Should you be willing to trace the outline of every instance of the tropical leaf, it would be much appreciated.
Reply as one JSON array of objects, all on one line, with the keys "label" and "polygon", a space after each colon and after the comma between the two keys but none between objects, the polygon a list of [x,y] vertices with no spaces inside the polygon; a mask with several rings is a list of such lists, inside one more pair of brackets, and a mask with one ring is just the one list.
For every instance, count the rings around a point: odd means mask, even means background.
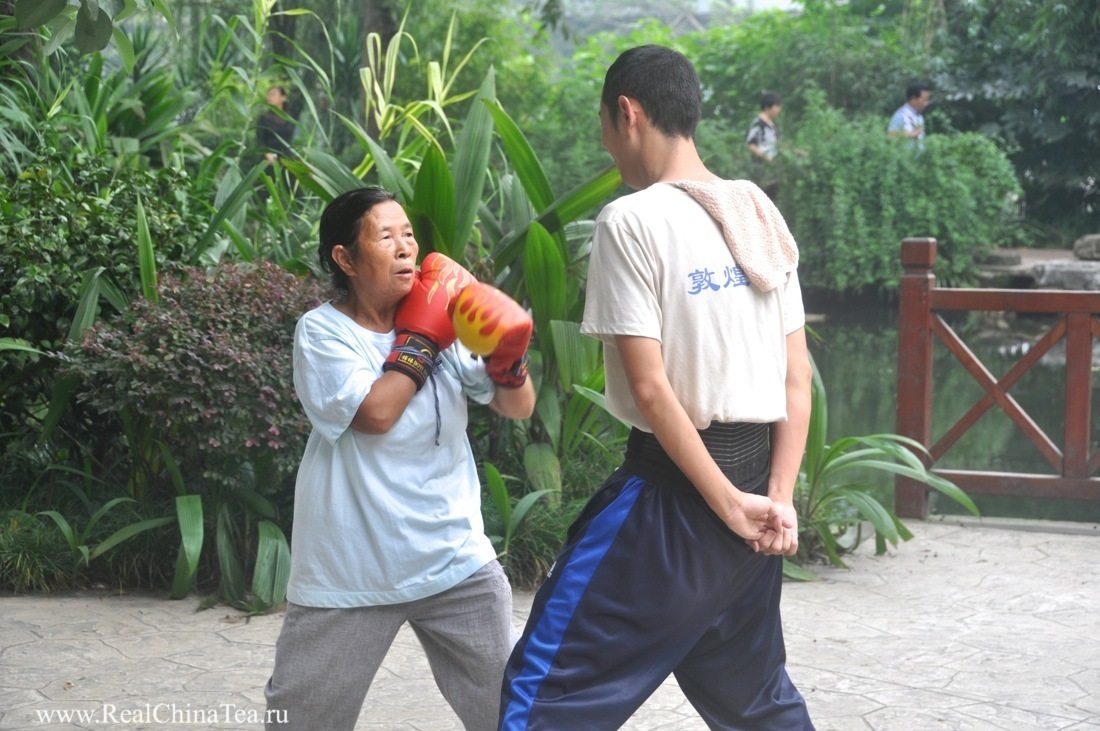
[{"label": "tropical leaf", "polygon": [[554,202],[553,192],[542,166],[527,140],[517,125],[500,105],[483,100],[491,115],[498,135],[507,157],[523,186],[528,198],[537,211],[548,209]]},{"label": "tropical leaf", "polygon": [[442,150],[435,144],[430,144],[422,161],[416,180],[411,206],[426,215],[432,222],[432,239],[422,238],[418,230],[417,240],[422,245],[419,254],[421,258],[431,251],[438,251],[462,263],[464,257],[457,241],[445,238],[449,232],[455,231],[457,211],[455,185]]},{"label": "tropical leaf", "polygon": [[786,558],[783,559],[783,573],[784,577],[797,581],[815,581],[819,578],[810,571],[802,567]]},{"label": "tropical leaf", "polygon": [[66,9],[69,0],[16,0],[14,11],[17,25],[22,28],[29,28],[44,25],[52,20]]},{"label": "tropical leaf", "polygon": [[196,576],[204,538],[204,529],[202,500],[200,495],[178,495],[176,499],[176,513],[181,539],[170,596],[173,599],[182,599],[190,590]]},{"label": "tropical leaf", "polygon": [[471,231],[482,199],[491,148],[493,127],[492,119],[483,101],[496,102],[494,71],[490,67],[468,114],[456,144],[456,153],[452,171],[456,195],[455,227],[452,233],[451,244],[452,251],[463,251],[471,236]]},{"label": "tropical leaf", "polygon": [[258,523],[259,540],[253,577],[250,613],[262,613],[281,605],[285,598],[290,572],[290,549],[285,536],[279,527],[271,521],[263,520]]},{"label": "tropical leaf", "polygon": [[112,35],[113,25],[111,18],[99,9],[98,0],[83,0],[77,12],[76,25],[74,36],[74,43],[81,54],[95,53],[104,49],[110,41]]},{"label": "tropical leaf", "polygon": [[523,268],[537,333],[542,341],[552,340],[550,321],[563,319],[565,312],[566,281],[565,266],[556,243],[541,225],[534,223],[528,229]]},{"label": "tropical leaf", "polygon": [[486,480],[493,502],[498,514],[501,518],[506,529],[509,524],[511,513],[511,502],[502,477],[496,467],[487,461],[484,466],[486,475]]},{"label": "tropical leaf", "polygon": [[228,504],[223,503],[218,511],[217,517],[216,540],[218,562],[221,574],[219,588],[219,592],[223,600],[238,607],[245,602],[246,595],[244,573],[234,543],[232,523]]},{"label": "tropical leaf", "polygon": [[556,508],[560,501],[560,496],[562,480],[560,463],[551,445],[545,442],[528,444],[524,450],[524,464],[528,480],[535,490],[550,490],[553,494],[551,501]]},{"label": "tropical leaf", "polygon": [[567,394],[572,391],[574,383],[583,382],[600,367],[601,344],[597,339],[580,334],[580,323],[566,320],[552,320],[549,324],[559,376],[561,388]]},{"label": "tropical leaf", "polygon": [[169,524],[174,520],[170,517],[164,517],[143,520],[124,527],[116,531],[110,536],[97,545],[91,553],[89,558],[95,558],[105,553],[117,545],[142,532]]},{"label": "tropical leaf", "polygon": [[157,302],[157,273],[156,260],[148,224],[143,204],[139,195],[136,202],[136,220],[139,266],[142,294],[145,299],[153,302]]},{"label": "tropical leaf", "polygon": [[0,351],[9,350],[27,352],[33,353],[46,356],[45,352],[33,347],[24,340],[12,338],[0,338]]},{"label": "tropical leaf", "polygon": [[[552,235],[564,229],[564,227],[595,207],[604,200],[622,184],[621,175],[616,167],[612,166],[605,169],[558,199],[548,209],[539,212],[535,220]],[[527,231],[512,231],[501,240],[496,258],[498,269],[510,265],[521,253]]]},{"label": "tropical leaf", "polygon": [[535,408],[535,413],[541,422],[553,449],[560,454],[560,445],[563,425],[562,421],[561,402],[560,395],[552,388],[541,388],[538,392]]},{"label": "tropical leaf", "polygon": [[[266,161],[255,166],[235,185],[228,186],[222,189],[228,191],[223,200],[216,201],[217,211],[197,247],[199,251],[205,252],[210,246],[225,221],[241,213],[244,207],[253,194],[256,181],[265,171]],[[221,197],[221,189],[218,196]]]},{"label": "tropical leaf", "polygon": [[811,413],[804,460],[807,479],[811,484],[815,483],[818,477],[817,471],[822,459],[826,446],[827,414],[827,401],[823,382],[818,369],[811,355],[812,376],[811,389]]}]

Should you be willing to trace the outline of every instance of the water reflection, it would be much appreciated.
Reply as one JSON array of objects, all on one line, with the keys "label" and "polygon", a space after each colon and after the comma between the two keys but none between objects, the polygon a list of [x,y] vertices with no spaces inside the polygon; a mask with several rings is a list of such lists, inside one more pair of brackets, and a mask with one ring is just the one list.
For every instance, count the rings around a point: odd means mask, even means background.
[{"label": "water reflection", "polygon": [[[896,431],[897,331],[897,304],[860,303],[856,306],[820,308],[821,318],[811,317],[810,326],[821,339],[811,341],[811,349],[828,392],[829,441],[843,436]],[[1055,470],[1001,409],[994,405],[936,464],[946,468],[1054,474]],[[1002,377],[1055,322],[1049,316],[1019,316],[1013,313],[950,313],[945,319],[996,379]],[[1064,339],[1021,378],[1008,392],[1059,447],[1064,441]],[[948,350],[937,340],[934,352],[933,442],[937,440],[986,393]],[[1003,517],[1037,517],[1061,520],[1100,521],[1100,502],[1045,500],[974,496],[984,515]],[[947,501],[933,501],[936,512],[959,512]],[[1100,398],[1092,398],[1093,424],[1100,424]],[[1097,448],[1095,427],[1092,448]]]}]

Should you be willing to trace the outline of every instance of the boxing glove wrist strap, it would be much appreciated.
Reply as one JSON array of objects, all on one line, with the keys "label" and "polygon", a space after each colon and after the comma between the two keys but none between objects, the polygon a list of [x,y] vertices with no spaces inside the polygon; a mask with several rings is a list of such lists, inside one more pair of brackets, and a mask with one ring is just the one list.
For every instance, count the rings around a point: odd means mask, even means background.
[{"label": "boxing glove wrist strap", "polygon": [[497,385],[510,388],[518,388],[524,385],[527,379],[529,371],[529,356],[525,353],[521,358],[514,361],[510,369],[498,371],[490,367],[488,370],[490,377]]},{"label": "boxing glove wrist strap", "polygon": [[397,334],[392,351],[382,366],[383,372],[395,370],[411,378],[416,383],[417,392],[422,388],[434,369],[435,363],[439,350],[438,346],[428,339],[414,333],[402,331]]}]

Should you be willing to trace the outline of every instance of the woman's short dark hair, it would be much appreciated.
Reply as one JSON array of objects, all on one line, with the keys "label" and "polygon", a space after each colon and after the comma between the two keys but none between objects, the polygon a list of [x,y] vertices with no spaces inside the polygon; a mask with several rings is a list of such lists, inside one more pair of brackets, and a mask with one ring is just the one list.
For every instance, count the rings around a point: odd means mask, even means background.
[{"label": "woman's short dark hair", "polygon": [[350,280],[332,257],[334,246],[341,245],[348,249],[352,256],[356,256],[358,240],[361,230],[363,217],[376,205],[388,201],[396,201],[396,195],[380,187],[371,186],[348,191],[334,198],[325,208],[322,214],[319,227],[319,247],[318,252],[321,268],[329,274],[332,287],[339,292],[347,292]]},{"label": "woman's short dark hair", "polygon": [[607,70],[600,102],[606,107],[610,122],[617,127],[619,113],[617,99],[622,95],[638,100],[653,125],[667,136],[693,139],[701,116],[701,91],[699,79],[692,63],[682,54],[669,48],[655,45],[646,45],[630,49],[622,53]]}]

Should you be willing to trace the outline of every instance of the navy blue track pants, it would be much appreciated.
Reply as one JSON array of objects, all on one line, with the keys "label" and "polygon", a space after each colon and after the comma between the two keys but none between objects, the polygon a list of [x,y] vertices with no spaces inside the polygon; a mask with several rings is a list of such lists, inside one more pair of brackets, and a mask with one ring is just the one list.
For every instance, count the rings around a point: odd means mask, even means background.
[{"label": "navy blue track pants", "polygon": [[[779,608],[782,580],[782,558],[756,554],[713,513],[696,491],[663,487],[620,468],[598,491],[572,526],[548,578],[537,593],[523,636],[510,657],[502,688],[501,729],[543,731],[618,729],[672,672],[684,693],[711,729],[813,730],[803,698],[787,676]],[[767,473],[742,489],[766,493]]]}]

